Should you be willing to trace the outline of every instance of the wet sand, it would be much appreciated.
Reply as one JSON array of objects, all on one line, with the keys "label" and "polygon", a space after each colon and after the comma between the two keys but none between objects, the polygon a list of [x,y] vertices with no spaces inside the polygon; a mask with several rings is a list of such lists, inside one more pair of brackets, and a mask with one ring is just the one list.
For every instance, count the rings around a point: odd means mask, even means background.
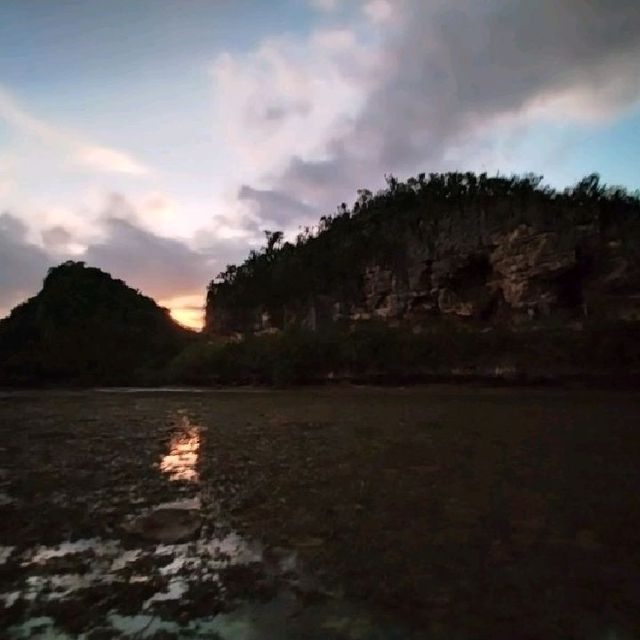
[{"label": "wet sand", "polygon": [[435,386],[406,389],[332,388],[279,391],[108,391],[3,393],[0,400],[0,627],[8,638],[134,638],[633,638],[640,627],[640,510],[636,504],[640,480],[640,394],[573,390],[488,389]]}]

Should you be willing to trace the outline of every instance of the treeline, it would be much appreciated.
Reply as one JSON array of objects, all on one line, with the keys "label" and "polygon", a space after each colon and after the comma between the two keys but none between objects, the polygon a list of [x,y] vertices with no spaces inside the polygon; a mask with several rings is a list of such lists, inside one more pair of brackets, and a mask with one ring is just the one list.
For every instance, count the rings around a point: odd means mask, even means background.
[{"label": "treeline", "polygon": [[209,284],[207,302],[207,321],[209,326],[217,313],[231,315],[235,326],[247,325],[255,308],[263,308],[277,316],[285,305],[306,304],[310,296],[329,294],[348,300],[357,293],[359,278],[364,267],[372,263],[384,265],[403,258],[407,237],[411,236],[427,243],[436,236],[439,227],[453,216],[475,218],[481,215],[492,218],[486,222],[506,226],[527,223],[542,227],[596,222],[604,233],[611,227],[632,220],[636,228],[640,222],[640,195],[618,187],[608,187],[600,183],[598,174],[592,174],[565,191],[557,191],[543,184],[541,176],[531,175],[504,177],[470,173],[421,174],[404,182],[387,175],[387,188],[375,194],[365,189],[359,190],[357,200],[350,208],[343,202],[333,215],[322,216],[316,229],[305,228],[293,242],[285,241],[282,232],[266,232],[267,242],[262,250],[252,251],[243,264],[230,266]]},{"label": "treeline", "polygon": [[501,328],[480,332],[444,322],[417,334],[407,327],[391,327],[381,321],[368,321],[349,327],[338,323],[324,326],[315,331],[299,326],[292,326],[279,333],[247,336],[237,341],[213,340],[203,341],[189,347],[173,360],[163,372],[162,382],[203,385],[265,384],[270,385],[313,384],[334,381],[396,383],[437,379],[449,380],[471,378],[504,382],[560,382],[572,377],[609,383],[638,381],[640,377],[640,325],[621,322],[601,324],[587,323],[580,332],[557,324],[529,331]]}]

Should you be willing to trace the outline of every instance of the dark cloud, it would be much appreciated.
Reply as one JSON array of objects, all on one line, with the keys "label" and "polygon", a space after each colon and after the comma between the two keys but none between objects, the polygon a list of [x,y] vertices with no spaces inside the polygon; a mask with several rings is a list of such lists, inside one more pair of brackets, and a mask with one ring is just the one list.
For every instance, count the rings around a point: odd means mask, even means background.
[{"label": "dark cloud", "polygon": [[[447,152],[453,147],[468,142],[504,115],[521,116],[536,101],[569,95],[570,110],[556,113],[559,118],[582,118],[592,114],[614,115],[636,103],[640,96],[640,2],[636,0],[489,0],[481,3],[476,0],[408,0],[404,27],[386,41],[384,74],[372,83],[364,107],[350,129],[329,142],[327,158],[319,162],[293,157],[286,171],[274,181],[272,190],[259,192],[260,215],[271,219],[278,210],[278,219],[284,226],[287,217],[307,216],[310,208],[317,213],[332,209],[339,201],[351,199],[357,187],[379,187],[385,173],[407,174],[420,170],[440,170],[446,167]],[[245,186],[240,195],[250,193],[251,187]],[[304,208],[296,210],[296,203],[305,202]]]},{"label": "dark cloud", "polygon": [[[48,268],[69,259],[85,261],[89,265],[98,267],[123,280],[128,284],[157,299],[164,299],[200,293],[204,296],[206,285],[228,262],[243,257],[246,252],[246,244],[238,240],[219,240],[204,237],[200,238],[201,249],[194,249],[184,241],[158,235],[136,223],[136,212],[123,197],[113,196],[101,222],[104,232],[102,239],[89,245],[83,253],[70,255],[63,250],[74,241],[72,234],[64,227],[51,227],[42,233],[46,249],[29,242],[27,226],[17,217],[7,213],[0,215],[0,318],[16,304],[37,293]],[[131,219],[124,219],[116,214],[127,213]]]},{"label": "dark cloud", "polygon": [[72,234],[64,227],[60,225],[57,225],[44,230],[42,234],[43,243],[49,248],[53,250],[66,247],[72,240]]},{"label": "dark cloud", "polygon": [[520,111],[537,98],[586,89],[600,110],[614,112],[638,99],[640,92],[640,4],[634,0],[550,0],[496,0],[489,2],[463,0],[459,2],[414,2],[402,37],[390,44],[389,53],[394,61],[391,73],[371,95],[348,144],[376,144],[381,162],[390,169],[410,169],[418,162],[441,159],[449,144],[460,139],[496,116]]},{"label": "dark cloud", "polygon": [[124,279],[129,284],[154,297],[168,298],[204,289],[208,281],[212,276],[213,265],[209,257],[192,249],[185,243],[179,240],[159,236],[122,218],[109,217],[104,220],[107,233],[103,241],[88,246],[82,257],[88,264],[99,267],[117,277]]},{"label": "dark cloud", "polygon": [[262,119],[271,122],[281,122],[291,117],[300,116],[304,117],[310,113],[312,106],[309,102],[300,101],[289,104],[274,104],[266,106],[260,114]]},{"label": "dark cloud", "polygon": [[27,237],[27,228],[21,220],[8,213],[2,213],[0,217],[0,317],[4,316],[10,308],[36,292],[43,279],[50,264],[48,255],[44,250],[30,242]]},{"label": "dark cloud", "polygon": [[247,185],[243,185],[238,192],[238,198],[241,200],[256,203],[258,215],[263,219],[274,222],[277,224],[284,225],[293,218],[303,218],[314,213],[314,209],[302,201],[295,198],[283,192],[276,190],[265,190],[253,188]]},{"label": "dark cloud", "polygon": [[231,261],[241,259],[246,253],[246,242],[236,239],[221,239],[213,237],[209,232],[201,231],[194,239],[197,247],[183,240],[161,236],[146,228],[138,220],[137,212],[123,195],[115,194],[110,199],[102,219],[105,232],[103,239],[88,246],[80,259],[100,268],[124,280],[130,285],[157,299],[164,299],[200,293],[204,296],[208,282]]}]

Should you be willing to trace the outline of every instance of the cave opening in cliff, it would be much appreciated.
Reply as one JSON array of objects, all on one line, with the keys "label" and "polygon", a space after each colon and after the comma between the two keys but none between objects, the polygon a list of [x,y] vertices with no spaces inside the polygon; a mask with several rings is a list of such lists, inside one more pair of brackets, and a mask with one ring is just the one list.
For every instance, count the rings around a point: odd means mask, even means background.
[{"label": "cave opening in cliff", "polygon": [[468,257],[464,265],[454,274],[452,284],[454,288],[459,290],[474,289],[478,287],[484,287],[486,284],[492,271],[492,267],[489,258],[488,254],[476,254]]},{"label": "cave opening in cliff", "polygon": [[559,278],[558,289],[558,300],[559,306],[578,311],[584,309],[584,282],[591,270],[592,264],[590,257],[577,250],[576,253],[576,262],[575,266],[566,272]]}]

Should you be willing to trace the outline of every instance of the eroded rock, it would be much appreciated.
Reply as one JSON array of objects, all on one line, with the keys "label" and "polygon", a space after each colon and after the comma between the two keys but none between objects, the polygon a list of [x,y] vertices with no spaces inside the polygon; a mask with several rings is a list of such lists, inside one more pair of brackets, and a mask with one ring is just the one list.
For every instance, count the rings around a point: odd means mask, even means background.
[{"label": "eroded rock", "polygon": [[304,298],[287,301],[283,308],[267,315],[261,306],[247,312],[252,321],[250,325],[233,317],[233,310],[213,308],[213,299],[209,301],[208,316],[216,320],[210,331],[222,333],[245,330],[260,332],[297,324],[316,329],[326,323],[341,321],[356,323],[377,319],[394,326],[405,322],[415,327],[426,328],[439,318],[467,324],[471,321],[489,326],[520,325],[523,320],[556,317],[563,323],[597,315],[608,320],[637,320],[640,316],[640,254],[624,237],[623,227],[604,229],[595,212],[577,218],[574,212],[555,211],[556,218],[543,211],[451,211],[427,228],[414,229],[398,239],[398,249],[392,260],[373,256],[353,274],[356,285],[347,298],[339,289],[320,294],[306,293]]}]

